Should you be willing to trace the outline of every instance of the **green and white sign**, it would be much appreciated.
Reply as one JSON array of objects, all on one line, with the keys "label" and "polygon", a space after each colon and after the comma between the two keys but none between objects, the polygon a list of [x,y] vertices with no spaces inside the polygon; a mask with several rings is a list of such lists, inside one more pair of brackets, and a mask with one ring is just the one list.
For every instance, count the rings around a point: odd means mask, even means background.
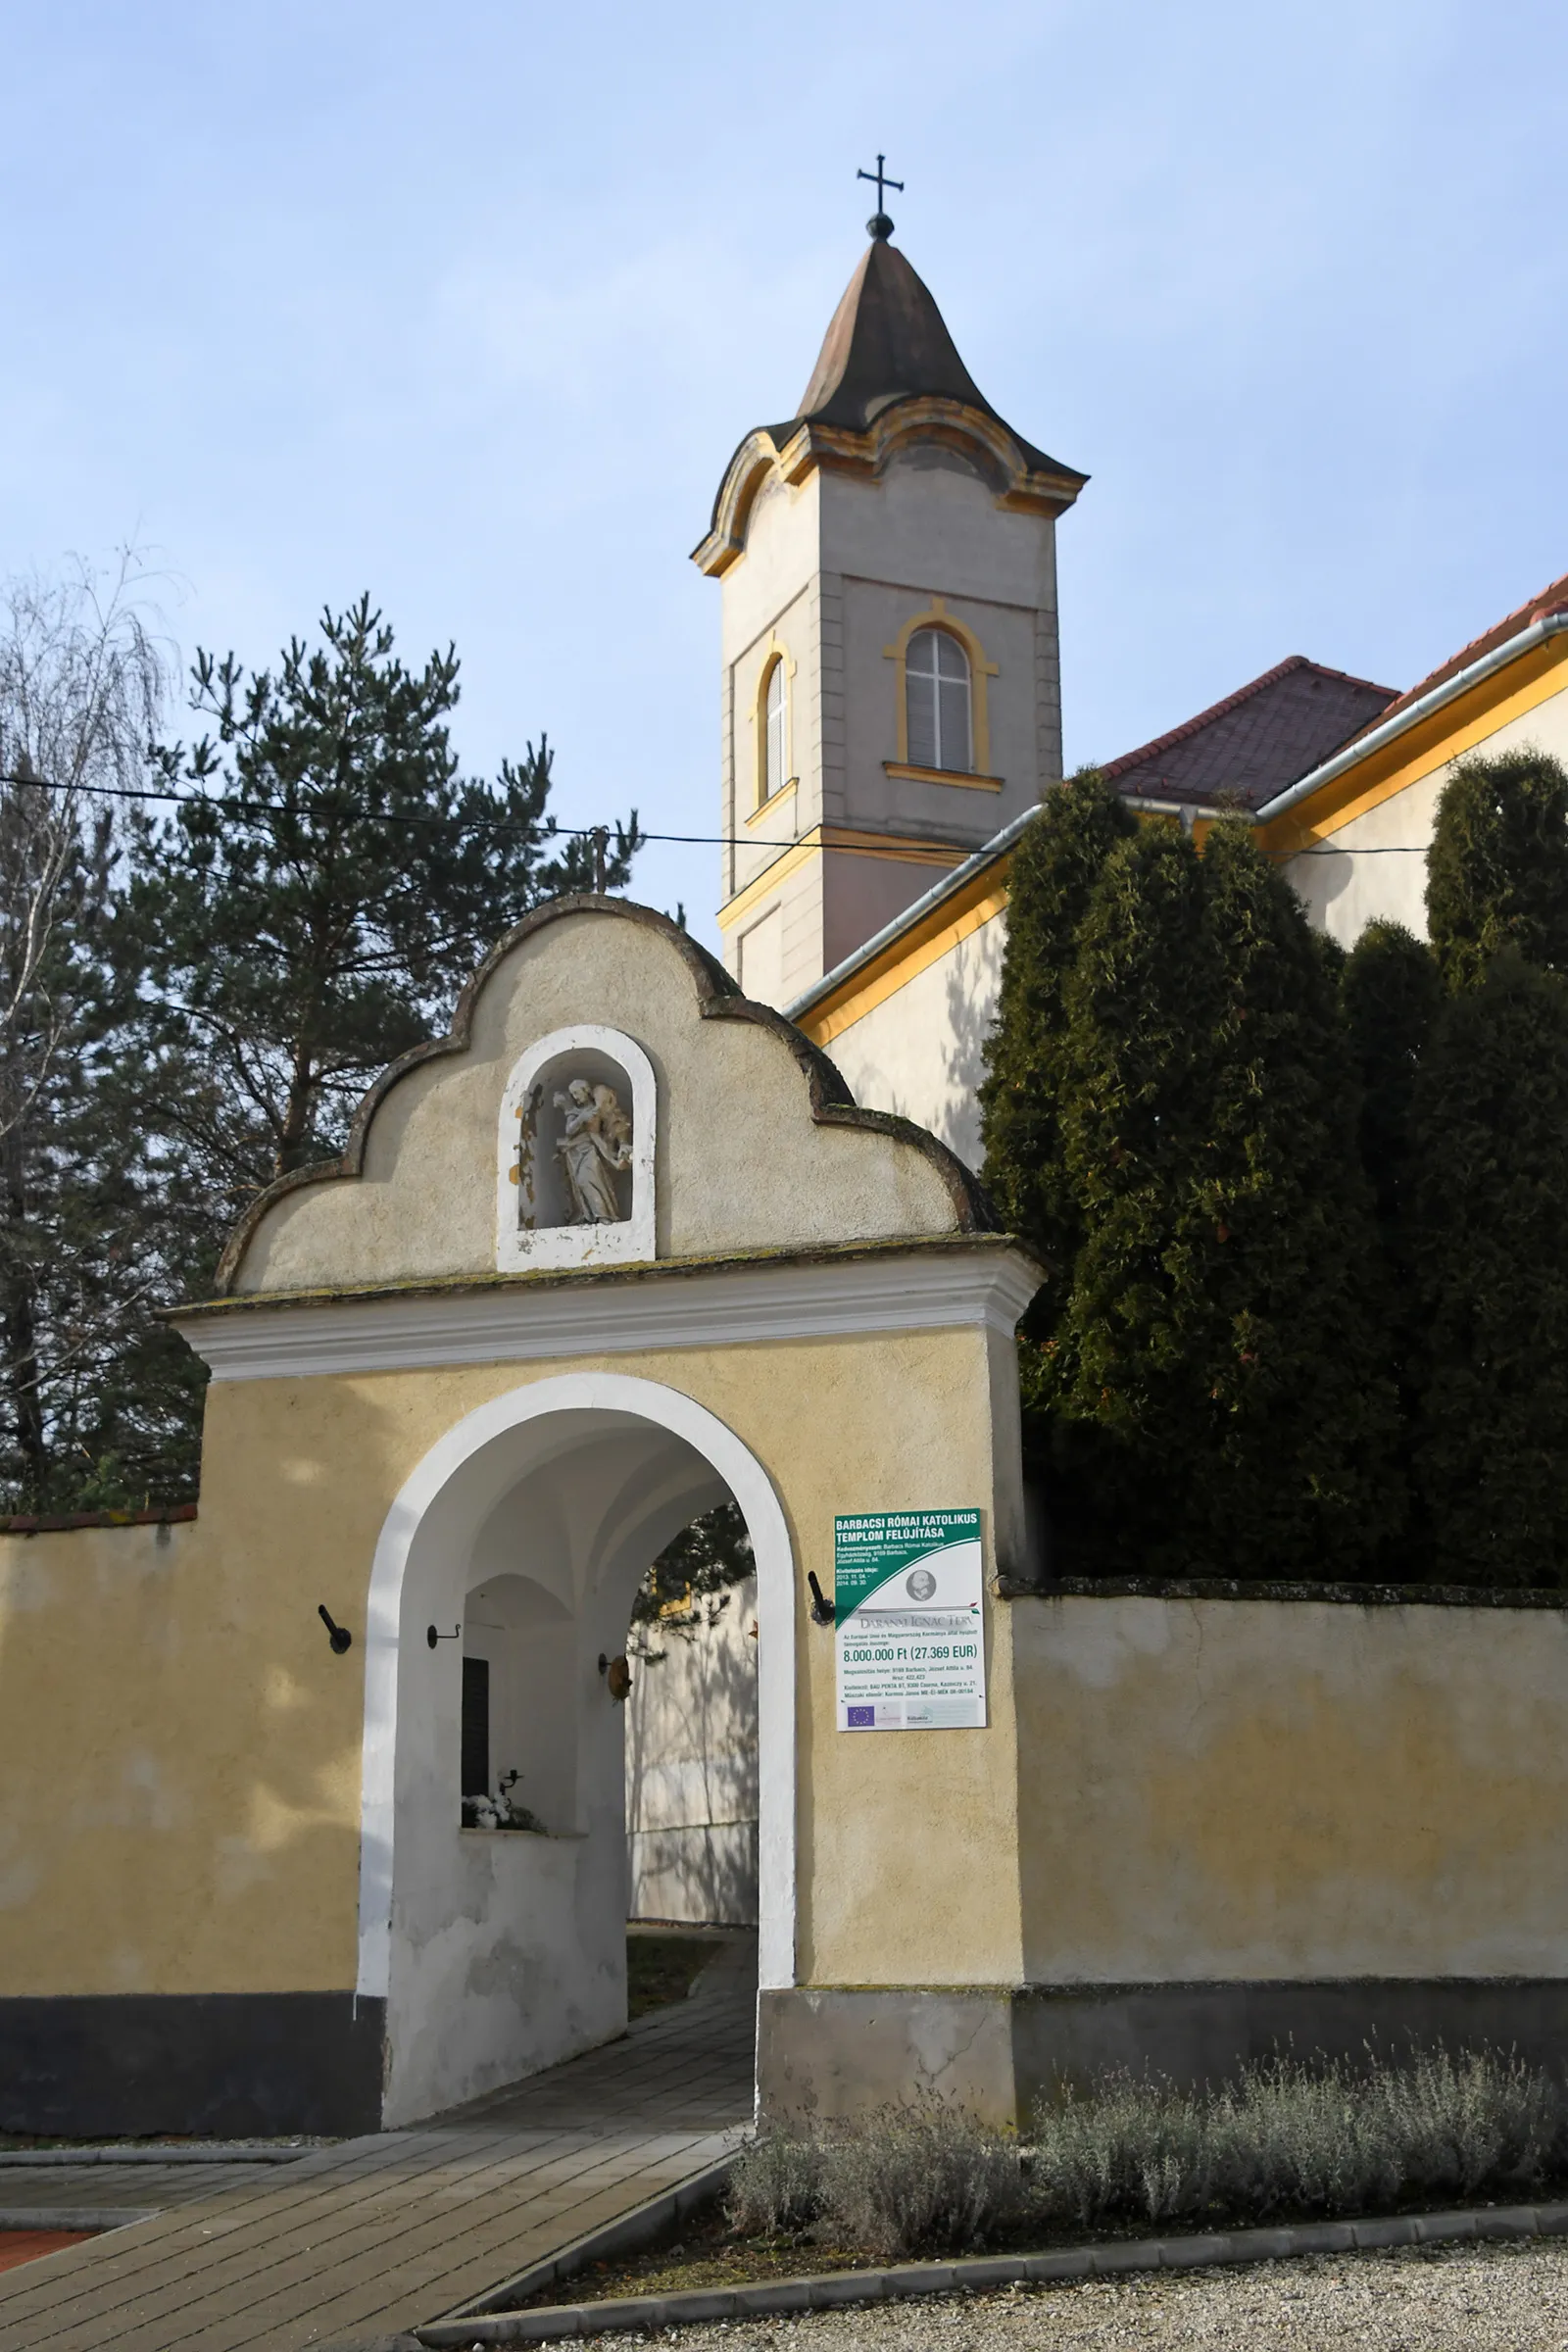
[{"label": "green and white sign", "polygon": [[835,1587],[838,1722],[840,1731],[884,1731],[936,1728],[983,1728],[987,1723],[984,1661],[981,1521],[978,1509],[838,1515],[835,1522]]}]

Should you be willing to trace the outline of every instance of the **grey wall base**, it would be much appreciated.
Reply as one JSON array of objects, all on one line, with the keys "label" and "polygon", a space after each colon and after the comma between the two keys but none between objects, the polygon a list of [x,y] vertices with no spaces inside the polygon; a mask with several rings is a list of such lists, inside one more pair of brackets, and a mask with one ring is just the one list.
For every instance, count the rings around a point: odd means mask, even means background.
[{"label": "grey wall base", "polygon": [[344,1992],[260,1994],[55,1996],[0,1998],[0,2132],[75,2137],[184,2133],[236,2136],[301,2133],[355,2134],[379,2129],[385,2003]]},{"label": "grey wall base", "polygon": [[1458,1979],[1350,1979],[1013,1988],[804,1988],[762,1991],[759,2004],[758,2083],[761,2115],[844,2117],[927,2087],[998,2123],[1021,2122],[1038,2094],[1065,2082],[1082,2083],[1108,2067],[1152,2071],[1188,2084],[1224,2079],[1244,2064],[1288,2049],[1360,2059],[1370,2041],[1394,2056],[1413,2042],[1488,2043],[1559,2070],[1568,2059],[1568,1980]]}]

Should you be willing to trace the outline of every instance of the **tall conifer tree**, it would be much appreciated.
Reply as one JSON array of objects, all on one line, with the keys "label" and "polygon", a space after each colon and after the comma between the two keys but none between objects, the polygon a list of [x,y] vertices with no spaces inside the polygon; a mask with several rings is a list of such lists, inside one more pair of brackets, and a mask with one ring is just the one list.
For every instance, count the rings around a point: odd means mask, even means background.
[{"label": "tall conifer tree", "polygon": [[1137,834],[1136,817],[1095,770],[1086,768],[1051,792],[1013,850],[1008,879],[1008,922],[996,1023],[985,1049],[987,1073],[980,1090],[985,1181],[1009,1229],[1026,1240],[1047,1273],[1047,1284],[1031,1320],[1050,1324],[1080,1238],[1079,1211],[1063,1167],[1059,1112],[1065,1017],[1062,993],[1075,961],[1079,930],[1111,849]]},{"label": "tall conifer tree", "polygon": [[1543,969],[1568,970],[1568,774],[1554,758],[1537,750],[1523,749],[1459,761],[1441,795],[1427,864],[1428,931],[1445,982],[1451,989],[1478,985],[1494,956],[1507,946]]},{"label": "tall conifer tree", "polygon": [[1414,1471],[1426,1573],[1438,1581],[1547,1587],[1568,1583],[1568,976],[1532,965],[1514,949],[1496,955],[1479,985],[1462,991],[1446,1007],[1424,1060],[1415,1112],[1419,1160],[1414,1258],[1426,1347]]},{"label": "tall conifer tree", "polygon": [[1428,912],[1433,948],[1449,994],[1435,1022],[1414,1098],[1416,1214],[1412,1224],[1416,1306],[1422,1338],[1413,1453],[1418,1541],[1424,1571],[1445,1581],[1552,1585],[1568,1582],[1568,1510],[1561,1499],[1561,1463],[1568,1446],[1568,775],[1550,756],[1529,749],[1461,762],[1443,791],[1428,860]]},{"label": "tall conifer tree", "polygon": [[1395,921],[1378,920],[1364,929],[1342,968],[1341,995],[1360,1093],[1359,1137],[1361,1162],[1372,1192],[1386,1286],[1390,1368],[1399,1394],[1399,1471],[1413,1503],[1398,1558],[1390,1557],[1390,1573],[1401,1581],[1418,1581],[1426,1575],[1426,1557],[1416,1530],[1415,1478],[1411,1452],[1426,1348],[1425,1317],[1414,1266],[1414,1219],[1420,1156],[1417,1133],[1417,1104],[1423,1061],[1444,1004],[1437,961],[1429,946]]},{"label": "tall conifer tree", "polygon": [[1019,1328],[1018,1354],[1026,1466],[1036,1479],[1045,1474],[1050,1431],[1041,1414],[1049,1369],[1041,1349],[1059,1317],[1081,1235],[1080,1211],[1063,1160],[1060,1109],[1065,1021],[1063,991],[1077,955],[1078,932],[1111,849],[1138,832],[1134,814],[1094,769],[1084,769],[1052,791],[1014,848],[1008,878],[1008,922],[996,1024],[985,1048],[987,1073],[980,1090],[985,1181],[1008,1229],[1026,1241],[1046,1278]]},{"label": "tall conifer tree", "polygon": [[1421,1060],[1443,999],[1437,962],[1429,946],[1396,921],[1376,920],[1365,927],[1347,959],[1340,983],[1345,1015],[1361,1088],[1359,1133],[1362,1160],[1373,1194],[1391,1263],[1402,1269],[1406,1256],[1403,1229],[1414,1174],[1414,1102]]},{"label": "tall conifer tree", "polygon": [[1045,1388],[1054,1415],[1069,1549],[1088,1570],[1182,1575],[1356,1576],[1372,1571],[1401,1513],[1394,1457],[1395,1400],[1384,1361],[1375,1245],[1354,1138],[1354,1089],[1330,969],[1295,897],[1241,825],[1218,825],[1201,859],[1186,836],[1150,833],[1110,858],[1081,932],[1079,960],[1068,986],[1063,1139],[1084,1232]]}]

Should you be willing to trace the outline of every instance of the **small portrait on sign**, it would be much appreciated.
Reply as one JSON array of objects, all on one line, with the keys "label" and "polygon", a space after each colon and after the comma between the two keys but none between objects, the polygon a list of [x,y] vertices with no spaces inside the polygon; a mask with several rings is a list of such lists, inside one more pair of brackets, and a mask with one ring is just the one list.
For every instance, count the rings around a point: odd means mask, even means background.
[{"label": "small portrait on sign", "polygon": [[906,1579],[906,1590],[911,1599],[917,1602],[928,1601],[937,1590],[937,1578],[926,1568],[917,1568]]}]

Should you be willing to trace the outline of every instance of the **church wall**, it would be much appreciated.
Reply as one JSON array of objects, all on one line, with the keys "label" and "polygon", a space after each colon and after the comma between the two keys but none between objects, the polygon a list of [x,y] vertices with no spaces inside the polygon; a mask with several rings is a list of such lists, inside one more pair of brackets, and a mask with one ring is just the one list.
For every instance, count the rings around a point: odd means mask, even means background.
[{"label": "church wall", "polygon": [[1006,932],[1004,911],[969,932],[852,1024],[822,1040],[862,1106],[894,1110],[929,1129],[977,1171],[983,1157],[977,1091],[984,1074],[982,1049],[995,1016]]},{"label": "church wall", "polygon": [[[1054,526],[1048,519],[1000,510],[994,491],[961,461],[942,448],[919,448],[894,461],[875,482],[834,474],[823,484],[822,565],[844,579],[845,797],[843,821],[898,832],[927,832],[978,846],[1037,797],[1044,781],[1059,772],[1059,749],[1042,773],[1040,737],[1054,745],[1060,729],[1053,666],[1042,671],[1037,659],[1042,628],[1054,648]],[[975,633],[1000,673],[986,682],[991,736],[984,772],[1004,779],[1003,792],[889,779],[883,763],[897,760],[897,666],[885,654],[910,617],[927,609],[934,594]]]},{"label": "church wall", "polygon": [[[876,830],[934,837],[980,846],[1039,796],[1036,757],[1035,612],[992,599],[945,594],[944,611],[972,631],[998,673],[986,680],[988,737],[981,773],[1004,781],[1004,789],[977,782],[946,785],[888,775],[885,763],[898,763],[898,665],[887,654],[908,621],[930,606],[926,592],[851,576],[845,590],[848,772],[846,820]],[[975,741],[976,767],[981,769],[981,746]]]},{"label": "church wall", "polygon": [[1396,920],[1419,937],[1426,937],[1426,849],[1430,841],[1437,803],[1449,771],[1446,765],[1329,836],[1309,853],[1291,858],[1282,868],[1315,925],[1349,948],[1371,920]]},{"label": "church wall", "polygon": [[831,970],[865,941],[891,923],[962,859],[956,848],[920,854],[895,850],[885,856],[868,847],[830,851],[821,858],[823,960]]},{"label": "church wall", "polygon": [[[722,915],[727,967],[740,970],[744,934],[781,907],[780,999],[798,994],[917,896],[929,877],[913,876],[906,891],[844,852],[824,884],[813,852],[780,858],[778,843],[811,836],[817,825],[944,842],[956,856],[986,841],[1060,773],[1059,669],[1056,633],[1054,525],[1048,516],[1004,511],[992,486],[945,445],[922,443],[897,454],[877,477],[823,466],[792,490],[774,477],[751,509],[744,551],[723,574],[724,830],[739,842],[724,853],[724,899],[760,883],[759,898]],[[972,630],[998,674],[985,680],[989,741],[974,744],[976,767],[1002,787],[944,785],[886,773],[899,760],[899,668],[886,650],[937,595],[955,619]],[[790,766],[799,783],[788,803],[757,808],[757,708],[762,676],[778,649],[789,661]],[[751,962],[773,967],[757,941]]]},{"label": "church wall", "polygon": [[722,584],[722,658],[727,667],[738,662],[750,648],[764,639],[780,614],[807,589],[820,565],[820,475],[813,472],[792,487],[775,475],[761,488],[750,514],[744,549],[724,573]]},{"label": "church wall", "polygon": [[[1438,801],[1458,757],[1490,757],[1517,749],[1540,749],[1568,765],[1568,689],[1539,699],[1539,687],[1530,689],[1530,706],[1491,727],[1473,722],[1437,741],[1401,788],[1343,824],[1324,828],[1321,845],[1289,860],[1283,868],[1317,925],[1348,947],[1373,919],[1395,920],[1425,937],[1425,851],[1431,840]],[[1549,686],[1562,674],[1557,667],[1543,681]]]},{"label": "church wall", "polygon": [[817,969],[822,952],[824,876],[821,858],[813,858],[794,874],[779,901],[781,936],[780,996],[776,1003],[782,1005],[804,981],[803,976]]},{"label": "church wall", "polygon": [[[724,576],[721,637],[723,688],[722,828],[731,843],[721,851],[722,898],[725,903],[778,862],[778,841],[793,840],[821,821],[823,760],[836,769],[837,628],[831,586],[821,579],[819,564],[819,479],[814,473],[792,489],[775,476],[763,486],[752,511],[745,549]],[[757,989],[759,1001],[780,1003],[822,969],[820,881],[813,858],[790,865],[724,932],[724,961],[739,976],[743,956],[742,938],[779,908],[777,951],[765,936],[754,944],[752,966],[780,967],[776,991]],[[788,663],[789,764],[796,788],[766,808],[758,808],[758,702],[763,671],[777,649]]]},{"label": "church wall", "polygon": [[1003,510],[991,485],[961,457],[940,446],[917,444],[899,454],[874,480],[858,473],[831,473],[824,478],[821,531],[823,564],[830,570],[893,585],[923,598],[933,592],[1029,608],[1054,609],[1054,525],[1046,516]]},{"label": "church wall", "polygon": [[[731,890],[747,888],[773,861],[780,842],[788,843],[815,818],[819,711],[812,704],[810,666],[805,659],[814,624],[814,597],[803,586],[772,618],[768,627],[739,653],[729,667],[733,691],[734,822],[728,827],[739,845],[733,852]],[[788,679],[787,718],[788,775],[798,779],[793,798],[777,793],[767,806],[760,805],[760,699],[764,674],[781,654]]]}]

